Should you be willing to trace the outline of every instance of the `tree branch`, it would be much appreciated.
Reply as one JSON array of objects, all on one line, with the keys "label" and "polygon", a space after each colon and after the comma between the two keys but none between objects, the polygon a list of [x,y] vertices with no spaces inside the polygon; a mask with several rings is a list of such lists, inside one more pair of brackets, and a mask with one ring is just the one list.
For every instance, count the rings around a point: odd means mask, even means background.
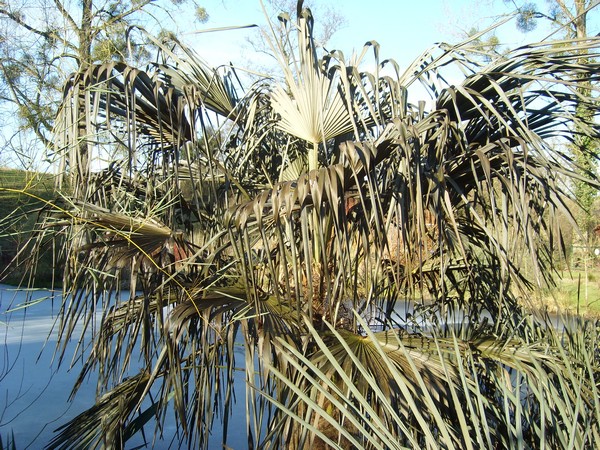
[{"label": "tree branch", "polygon": [[54,37],[53,34],[46,31],[42,31],[30,25],[24,21],[17,15],[9,11],[4,9],[0,9],[0,14],[5,16],[17,24],[21,26],[27,30],[35,34],[43,37],[48,40],[52,39]]},{"label": "tree branch", "polygon": [[61,14],[69,23],[72,26],[74,30],[78,30],[79,28],[76,22],[65,8],[63,4],[58,0],[54,0],[54,2],[57,8]]},{"label": "tree branch", "polygon": [[[23,92],[13,83],[5,77],[7,85],[11,94],[11,98],[3,97],[4,100],[9,101],[17,106],[32,109],[38,106],[31,102]],[[37,121],[28,120],[29,129],[30,127],[44,146],[48,146],[52,142],[42,133],[42,128],[51,129],[51,124],[41,116],[36,116]],[[4,71],[4,65],[0,63],[1,70]]]},{"label": "tree branch", "polygon": [[134,13],[142,10],[146,6],[151,3],[151,0],[145,0],[141,2],[134,7],[115,16],[105,21],[105,26],[109,26],[114,24],[124,19]]},{"label": "tree branch", "polygon": [[567,16],[570,22],[574,22],[577,18],[571,13],[570,9],[566,5],[563,0],[555,0],[558,5],[561,9],[563,13]]},{"label": "tree branch", "polygon": [[11,20],[18,25],[22,27],[26,30],[36,35],[43,37],[45,40],[50,41],[54,40],[55,41],[61,42],[64,46],[73,50],[76,50],[76,47],[72,45],[69,41],[62,36],[52,31],[45,30],[45,31],[39,29],[21,19],[19,16],[14,13],[4,9],[0,9],[0,15],[4,15],[7,19]]}]

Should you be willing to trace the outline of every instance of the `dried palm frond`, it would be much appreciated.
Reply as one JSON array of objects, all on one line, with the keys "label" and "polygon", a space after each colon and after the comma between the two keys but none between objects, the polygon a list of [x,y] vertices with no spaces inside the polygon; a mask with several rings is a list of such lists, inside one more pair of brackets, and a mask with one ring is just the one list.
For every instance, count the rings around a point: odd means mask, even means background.
[{"label": "dried palm frond", "polygon": [[[42,216],[36,247],[52,238],[64,263],[64,294],[56,325],[62,346],[83,325],[78,351],[88,348],[86,330],[94,331],[82,378],[98,368],[98,392],[117,390],[62,431],[56,443],[67,442],[70,430],[96,446],[99,435],[91,420],[106,409],[110,399],[127,398],[121,411],[107,417],[110,427],[131,423],[135,407],[157,389],[159,397],[152,410],[160,424],[171,406],[189,446],[207,448],[214,417],[223,417],[226,445],[237,352],[245,364],[248,446],[315,445],[364,448],[471,448],[527,446],[547,437],[548,445],[587,444],[598,432],[598,403],[581,397],[597,398],[596,365],[585,343],[572,339],[580,352],[576,370],[559,338],[525,323],[522,295],[553,280],[554,253],[564,241],[556,217],[570,217],[568,179],[600,187],[593,173],[584,174],[552,139],[573,140],[573,127],[591,139],[600,137],[596,114],[578,115],[578,108],[596,112],[600,38],[525,46],[484,65],[465,45],[441,45],[425,53],[403,73],[391,60],[380,61],[380,47],[370,41],[359,56],[346,61],[341,52],[321,52],[312,38],[312,15],[299,7],[296,28],[283,16],[284,35],[297,29],[300,49],[285,49],[292,40],[272,43],[282,66],[283,84],[265,78],[238,97],[229,79],[176,40],[176,49],[163,47],[164,62],[142,71],[122,64],[96,65],[70,79],[56,125],[56,151],[63,155],[63,203],[49,203]],[[138,386],[123,380],[129,363],[137,359],[145,371]],[[413,104],[408,91],[420,81],[433,101]],[[96,174],[91,169],[96,153],[111,152],[113,164]],[[398,317],[398,303],[407,302],[412,316]],[[373,54],[373,70],[364,71],[366,56]],[[583,62],[575,55],[586,50],[590,59]],[[581,82],[591,83],[591,90],[577,89]],[[551,431],[549,419],[561,424]],[[450,322],[461,313],[457,328]]]},{"label": "dried palm frond", "polygon": [[103,395],[93,407],[85,411],[57,430],[59,434],[48,444],[47,449],[79,449],[122,448],[127,438],[127,420],[137,405],[149,379],[149,374],[143,372],[124,381],[109,392]]}]

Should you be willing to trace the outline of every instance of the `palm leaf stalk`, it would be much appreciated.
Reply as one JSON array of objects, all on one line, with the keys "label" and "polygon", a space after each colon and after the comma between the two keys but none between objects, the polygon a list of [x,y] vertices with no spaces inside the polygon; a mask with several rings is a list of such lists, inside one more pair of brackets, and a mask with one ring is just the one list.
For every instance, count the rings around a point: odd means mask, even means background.
[{"label": "palm leaf stalk", "polygon": [[[347,61],[341,52],[321,52],[312,37],[312,14],[299,6],[295,28],[288,17],[279,21],[287,32],[298,31],[298,51],[285,48],[294,40],[271,41],[282,65],[282,81],[264,78],[245,91],[181,44],[163,50],[163,63],[141,70],[121,64],[93,66],[69,80],[56,124],[55,151],[63,163],[62,208],[45,207],[40,217],[38,249],[54,238],[64,263],[62,304],[57,325],[60,338],[59,359],[64,359],[64,344],[82,323],[81,341],[94,332],[78,384],[95,370],[98,374],[98,404],[66,425],[51,444],[51,448],[76,448],[78,436],[96,445],[123,447],[123,426],[135,431],[154,417],[159,426],[172,406],[180,426],[178,438],[192,447],[208,448],[214,418],[223,421],[222,443],[226,446],[229,417],[233,408],[237,342],[243,341],[248,447],[328,445],[334,448],[459,448],[591,446],[600,422],[597,388],[598,359],[593,328],[565,340],[554,331],[526,320],[527,310],[520,297],[553,280],[553,251],[565,247],[555,219],[560,213],[570,218],[568,180],[578,179],[598,188],[594,176],[584,180],[571,160],[552,145],[553,140],[573,140],[573,126],[597,138],[596,117],[576,115],[577,107],[594,105],[595,90],[585,97],[576,87],[583,80],[595,87],[600,71],[597,61],[599,38],[524,46],[482,67],[466,44],[431,49],[403,73],[392,60],[380,61],[378,43],[370,41],[360,55]],[[115,155],[110,166],[95,174],[79,154],[84,135],[87,156],[108,151]],[[434,101],[410,104],[408,89],[421,81]],[[114,420],[90,421],[113,401],[120,405]],[[444,70],[457,66],[466,76],[453,84],[445,82]],[[145,398],[159,395],[144,415],[136,415]],[[584,47],[591,57],[583,63],[573,56]],[[363,71],[372,52],[376,70]],[[133,394],[126,380],[138,380]],[[410,314],[397,313],[404,305]]]}]

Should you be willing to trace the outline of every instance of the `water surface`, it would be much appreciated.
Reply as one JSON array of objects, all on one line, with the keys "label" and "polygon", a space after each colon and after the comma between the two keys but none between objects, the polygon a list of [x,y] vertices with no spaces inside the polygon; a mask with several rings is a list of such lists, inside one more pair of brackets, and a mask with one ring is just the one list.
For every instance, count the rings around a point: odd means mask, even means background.
[{"label": "water surface", "polygon": [[[55,357],[56,335],[54,328],[60,301],[59,297],[52,299],[50,291],[40,290],[30,293],[31,306],[22,307],[28,299],[25,292],[0,284],[0,433],[4,442],[13,433],[18,449],[42,449],[55,435],[54,430],[93,405],[95,397],[95,379],[86,380],[72,401],[67,401],[81,368],[81,357],[73,362],[73,367],[69,368],[72,360],[66,360],[59,366]],[[247,448],[246,435],[238,430],[245,430],[244,383],[244,372],[237,371],[236,375],[237,395],[241,402],[236,405],[233,416],[230,420],[230,434],[227,444],[236,449]],[[170,415],[166,420],[162,439],[148,447],[156,449],[178,448],[176,439],[177,427],[174,417]],[[219,421],[215,421],[212,434],[214,443],[211,447],[220,448],[221,429]],[[127,449],[134,448],[144,443],[140,435],[127,442]],[[76,342],[69,342],[65,354],[69,359],[76,351]],[[243,347],[239,347],[236,361],[243,363]],[[146,434],[151,440],[155,428],[152,422]],[[74,337],[79,337],[80,329],[75,331]],[[87,332],[86,341],[91,336]]]}]

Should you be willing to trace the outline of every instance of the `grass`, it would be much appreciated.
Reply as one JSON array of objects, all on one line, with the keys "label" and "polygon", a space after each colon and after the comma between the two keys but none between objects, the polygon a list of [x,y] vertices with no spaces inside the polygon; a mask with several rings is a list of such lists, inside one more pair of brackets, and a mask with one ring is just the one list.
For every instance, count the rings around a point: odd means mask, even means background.
[{"label": "grass", "polygon": [[[51,200],[54,196],[54,175],[14,169],[0,169],[0,261],[2,269],[10,263],[21,247],[28,239],[37,219],[36,210],[44,205],[44,200]],[[45,278],[49,278],[52,270],[51,263],[47,258],[42,258],[38,267],[39,281],[43,286]],[[0,279],[2,283],[17,284],[23,274],[23,269],[17,269],[9,273]]]},{"label": "grass", "polygon": [[584,269],[578,269],[563,273],[562,278],[557,281],[557,286],[553,289],[542,292],[540,302],[542,307],[552,313],[564,313],[581,315],[586,317],[595,318],[600,318],[600,261],[592,261],[586,275]]},{"label": "grass", "polygon": [[14,169],[0,169],[0,217],[7,217],[14,211],[25,206],[37,206],[41,205],[41,201],[34,199],[37,197],[48,200],[54,195],[54,179],[53,175]]}]

